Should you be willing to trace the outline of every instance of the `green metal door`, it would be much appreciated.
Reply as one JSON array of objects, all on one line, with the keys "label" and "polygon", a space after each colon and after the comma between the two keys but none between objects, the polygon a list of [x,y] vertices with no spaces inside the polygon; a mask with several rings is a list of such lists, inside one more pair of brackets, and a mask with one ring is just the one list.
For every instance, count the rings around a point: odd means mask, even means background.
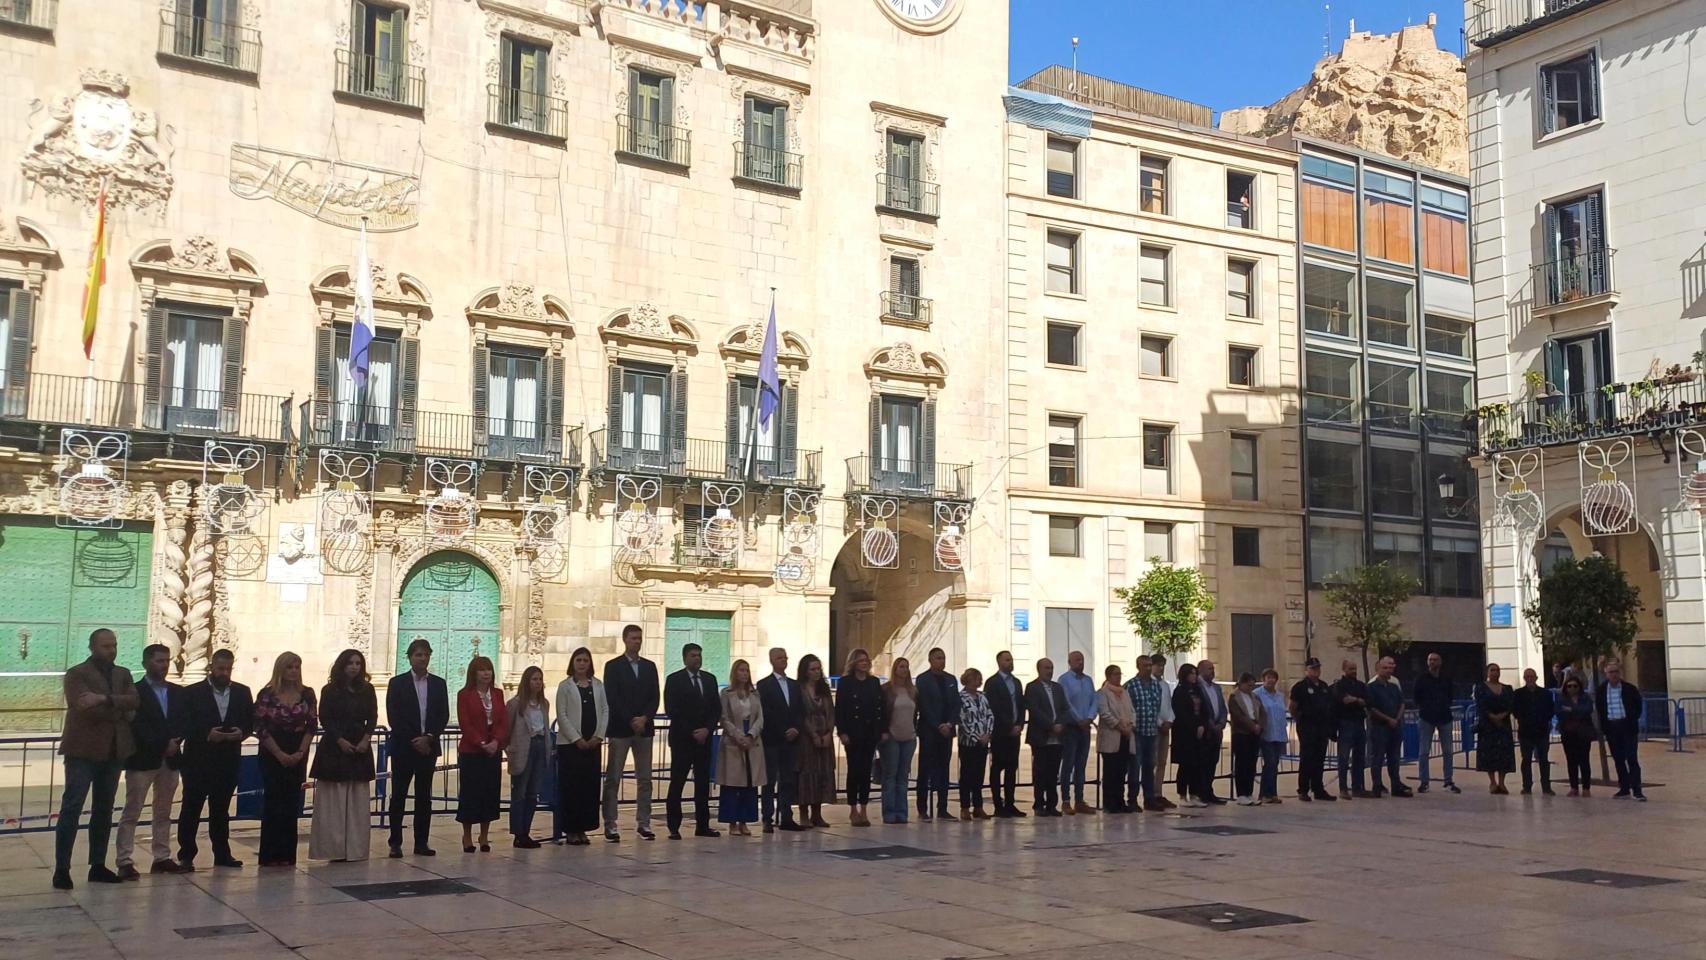
[{"label": "green metal door", "polygon": [[86,659],[88,635],[99,626],[113,629],[119,637],[119,663],[140,677],[141,650],[147,641],[152,535],[146,523],[113,530],[62,529],[42,518],[0,518],[0,729],[43,730],[58,728],[63,718],[62,674],[67,667]]},{"label": "green metal door", "polygon": [[[688,643],[698,643],[703,653],[702,669],[715,677],[720,686],[727,684],[731,659],[732,615],[727,613],[679,610],[669,610],[666,614],[666,648],[664,658],[666,675],[682,668],[681,648]],[[762,675],[754,667],[754,681]]]},{"label": "green metal door", "polygon": [[469,555],[454,551],[440,551],[427,556],[414,567],[404,585],[398,621],[396,667],[398,673],[408,669],[406,650],[416,636],[429,640],[433,649],[432,671],[446,678],[452,692],[462,687],[469,661],[476,656],[487,656],[499,667],[499,587],[494,575],[481,563]]}]

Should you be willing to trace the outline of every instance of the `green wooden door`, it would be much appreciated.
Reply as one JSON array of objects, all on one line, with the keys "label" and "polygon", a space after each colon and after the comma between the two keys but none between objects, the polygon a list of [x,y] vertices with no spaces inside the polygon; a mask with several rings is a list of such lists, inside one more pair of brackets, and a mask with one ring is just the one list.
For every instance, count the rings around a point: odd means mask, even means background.
[{"label": "green wooden door", "polygon": [[87,658],[87,636],[98,627],[112,628],[119,637],[119,663],[140,676],[141,651],[147,640],[152,536],[146,524],[111,530],[77,530],[56,527],[51,520],[0,517],[0,729],[41,730],[57,728],[63,720],[62,674],[66,668]]},{"label": "green wooden door", "polygon": [[397,635],[396,670],[400,673],[408,668],[406,650],[416,636],[427,638],[433,649],[432,671],[446,678],[451,690],[461,688],[471,658],[481,655],[491,658],[495,666],[499,665],[499,589],[495,577],[482,563],[465,553],[441,550],[426,557],[412,569],[403,588]]},{"label": "green wooden door", "polygon": [[[664,658],[666,674],[683,668],[681,649],[686,643],[698,643],[703,653],[702,669],[715,677],[720,686],[727,686],[731,656],[732,615],[728,613],[680,610],[671,610],[666,612],[666,648]],[[758,678],[755,667],[754,681]]]}]

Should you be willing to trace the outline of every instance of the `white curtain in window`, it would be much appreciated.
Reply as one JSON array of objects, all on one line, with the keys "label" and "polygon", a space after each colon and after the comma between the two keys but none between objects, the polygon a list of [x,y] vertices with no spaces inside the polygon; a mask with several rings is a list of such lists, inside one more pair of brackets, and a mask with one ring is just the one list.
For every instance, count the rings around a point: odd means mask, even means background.
[{"label": "white curtain in window", "polygon": [[508,424],[510,405],[511,384],[508,374],[510,367],[507,359],[502,357],[493,357],[489,365],[488,378],[488,431],[491,436],[502,437],[509,435]]},{"label": "white curtain in window", "polygon": [[663,378],[638,375],[629,375],[623,397],[622,420],[623,446],[628,449],[661,450],[664,415]]},{"label": "white curtain in window", "polygon": [[[10,332],[10,318],[8,314],[0,311],[0,388],[4,388],[8,383]],[[0,306],[5,306],[5,296],[8,291],[4,288],[0,288]]]},{"label": "white curtain in window", "polygon": [[514,377],[512,385],[512,419],[513,423],[511,436],[517,439],[535,440],[538,436],[539,364],[533,361],[518,361],[513,363]]},{"label": "white curtain in window", "polygon": [[369,362],[367,410],[368,422],[388,427],[392,422],[394,363],[391,345],[375,341],[370,347]]},{"label": "white curtain in window", "polygon": [[199,409],[210,410],[219,408],[223,360],[222,344],[217,342],[203,342],[197,344],[196,355],[195,395],[191,398],[189,406]]},{"label": "white curtain in window", "polygon": [[[755,405],[756,390],[743,387],[741,391],[739,418],[739,449],[744,452],[753,435],[753,418],[758,414]],[[777,425],[783,413],[779,405],[772,415],[767,425],[760,424],[757,435],[757,457],[761,460],[775,460]]]},{"label": "white curtain in window", "polygon": [[184,394],[187,376],[187,366],[185,359],[189,346],[181,331],[166,344],[167,366],[167,386],[169,393],[168,405],[174,407],[182,407],[184,403]]}]

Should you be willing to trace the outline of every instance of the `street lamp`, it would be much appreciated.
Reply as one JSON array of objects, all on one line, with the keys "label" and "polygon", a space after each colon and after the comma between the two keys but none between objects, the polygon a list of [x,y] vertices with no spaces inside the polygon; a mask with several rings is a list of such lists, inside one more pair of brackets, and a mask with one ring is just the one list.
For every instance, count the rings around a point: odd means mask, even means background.
[{"label": "street lamp", "polygon": [[1439,497],[1442,502],[1454,499],[1456,492],[1455,478],[1449,474],[1441,474],[1437,479]]}]

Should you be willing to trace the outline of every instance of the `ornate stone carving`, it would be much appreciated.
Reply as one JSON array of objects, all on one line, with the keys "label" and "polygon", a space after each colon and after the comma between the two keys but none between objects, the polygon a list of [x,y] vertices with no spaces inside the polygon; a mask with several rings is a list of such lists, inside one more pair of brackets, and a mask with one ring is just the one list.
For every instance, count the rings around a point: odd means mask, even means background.
[{"label": "ornate stone carving", "polygon": [[946,379],[946,368],[941,358],[930,352],[919,352],[910,343],[900,342],[875,352],[865,366],[867,377],[882,377],[940,384]]},{"label": "ornate stone carving", "polygon": [[[215,548],[206,524],[196,523],[190,535],[185,570],[184,642],[178,657],[178,673],[191,679],[198,679],[205,674],[209,659],[213,651],[214,563]],[[202,511],[208,488],[202,486],[196,493],[196,511]]]},{"label": "ornate stone carving", "polygon": [[164,496],[160,498],[156,527],[160,534],[160,545],[156,558],[154,616],[156,627],[153,637],[170,648],[172,661],[181,677],[187,592],[187,521],[190,513],[191,493],[188,482],[179,480],[169,485]]},{"label": "ornate stone carving", "polygon": [[527,664],[533,666],[542,666],[547,636],[544,597],[544,584],[542,580],[535,578],[530,585],[527,612],[527,622],[525,628],[525,647],[523,651]]},{"label": "ornate stone carving", "polygon": [[499,288],[498,299],[495,309],[496,313],[511,317],[530,319],[538,319],[544,316],[543,304],[536,294],[533,285],[516,281],[512,281]]},{"label": "ornate stone carving", "polygon": [[873,105],[873,128],[877,136],[876,162],[878,171],[882,172],[888,170],[888,151],[887,134],[890,130],[916,134],[924,138],[926,142],[923,180],[939,183],[935,163],[940,149],[942,130],[942,124]]},{"label": "ornate stone carving", "polygon": [[785,25],[775,20],[765,21],[753,12],[729,9],[723,13],[723,26],[712,42],[719,44],[727,39],[767,49],[775,52],[809,61],[815,55],[815,37],[809,33],[803,33],[793,25]]},{"label": "ornate stone carving", "polygon": [[356,593],[352,612],[346,628],[347,643],[350,647],[360,651],[365,659],[370,659],[372,640],[372,598],[374,587],[375,564],[369,554],[356,580]]},{"label": "ornate stone carving", "polygon": [[[805,93],[798,89],[780,84],[737,75],[730,75],[730,96],[741,106],[748,95],[786,105],[788,109],[787,135],[788,151],[798,154],[802,152],[800,133],[802,127],[806,101]],[[736,141],[745,141],[745,109],[738,109],[734,113],[733,132]]]},{"label": "ornate stone carving", "polygon": [[114,207],[147,210],[164,208],[175,185],[158,141],[159,125],[154,113],[134,107],[129,100],[129,82],[124,75],[101,69],[85,69],[81,75],[81,89],[75,94],[62,96],[47,104],[37,100],[32,103],[34,113],[46,112],[47,119],[19,163],[24,177],[40,186],[49,196],[66,196],[92,205],[99,195],[103,178],[108,181],[108,203]]},{"label": "ornate stone carving", "polygon": [[615,71],[616,113],[625,116],[629,114],[628,71],[632,66],[674,78],[675,125],[684,129],[691,128],[691,114],[687,107],[696,65],[685,61],[671,59],[630,47],[618,45],[612,48],[612,64]]},{"label": "ornate stone carving", "polygon": [[698,341],[698,333],[686,319],[676,315],[665,316],[653,302],[643,302],[610,318],[601,328],[600,333],[608,339],[641,341],[684,349],[694,347]]},{"label": "ornate stone carving", "polygon": [[224,256],[217,243],[205,235],[194,235],[176,248],[172,257],[165,262],[165,266],[176,269],[208,273],[231,273],[231,266],[228,257]]},{"label": "ornate stone carving", "polygon": [[571,22],[519,8],[514,9],[482,3],[489,56],[485,68],[487,79],[495,83],[502,78],[502,66],[499,61],[502,36],[506,33],[538,42],[551,48],[551,56],[548,61],[551,94],[557,97],[566,97],[568,92],[568,69],[571,62],[571,42],[574,26]]}]

